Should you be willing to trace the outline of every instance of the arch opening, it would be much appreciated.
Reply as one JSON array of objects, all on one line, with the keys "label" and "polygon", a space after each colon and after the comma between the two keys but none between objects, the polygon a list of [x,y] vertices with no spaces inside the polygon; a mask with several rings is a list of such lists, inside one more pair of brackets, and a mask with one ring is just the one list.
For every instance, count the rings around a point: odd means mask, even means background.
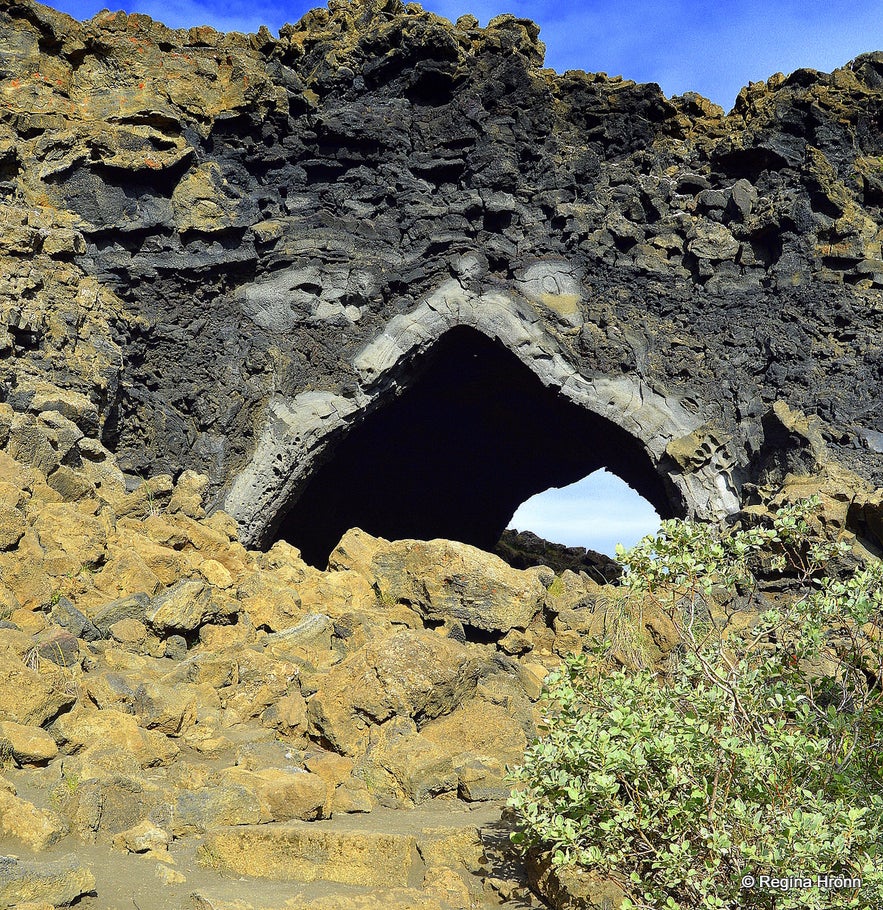
[{"label": "arch opening", "polygon": [[640,441],[609,420],[583,408],[548,387],[504,345],[471,328],[458,325],[441,336],[415,368],[404,387],[386,393],[386,397],[331,448],[292,503],[284,505],[274,538],[287,540],[300,549],[306,562],[323,567],[332,549],[348,528],[357,527],[384,538],[453,539],[492,550],[520,503],[550,487],[563,487],[607,466],[652,504],[662,518],[685,512],[675,489],[657,470]]},{"label": "arch opening", "polygon": [[533,496],[519,506],[508,526],[521,532],[530,532],[546,540],[569,547],[576,547],[613,557],[617,543],[631,548],[644,536],[658,531],[661,518],[655,507],[607,468],[603,468],[564,488],[553,487]]}]

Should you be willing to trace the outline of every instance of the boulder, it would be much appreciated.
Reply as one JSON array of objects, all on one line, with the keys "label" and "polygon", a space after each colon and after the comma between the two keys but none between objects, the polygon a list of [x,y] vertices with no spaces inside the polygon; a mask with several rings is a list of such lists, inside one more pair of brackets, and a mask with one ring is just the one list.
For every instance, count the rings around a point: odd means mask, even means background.
[{"label": "boulder", "polygon": [[34,527],[38,535],[40,544],[48,554],[60,553],[70,558],[78,570],[82,566],[96,566],[104,562],[107,542],[105,529],[100,520],[83,512],[71,503],[50,503],[42,507],[34,522]]},{"label": "boulder", "polygon": [[86,641],[98,641],[102,636],[100,629],[66,597],[61,597],[52,605],[50,616],[53,622],[65,629],[73,635]]},{"label": "boulder", "polygon": [[93,615],[91,621],[102,636],[108,635],[110,628],[117,622],[127,619],[133,619],[141,621],[145,619],[150,600],[149,596],[143,592],[139,592],[106,603]]},{"label": "boulder", "polygon": [[573,573],[585,572],[594,580],[601,583],[614,582],[619,578],[622,572],[621,566],[608,556],[577,546],[571,546],[550,542],[529,531],[520,532],[514,529],[506,529],[492,551],[513,568],[520,569],[541,566],[547,566],[558,575],[566,571]]},{"label": "boulder", "polygon": [[53,792],[53,798],[70,822],[73,833],[87,843],[111,843],[116,836],[134,828],[146,820],[161,827],[167,827],[171,817],[172,796],[168,788],[152,783],[136,772],[106,770],[103,775],[83,779],[76,772],[80,766],[77,761],[65,760],[63,780]]},{"label": "boulder", "polygon": [[95,577],[95,587],[107,597],[122,599],[141,593],[151,596],[161,590],[163,586],[161,579],[147,564],[132,541],[122,542],[118,540],[108,545],[108,558],[102,569]]},{"label": "boulder", "polygon": [[94,874],[73,856],[50,862],[23,859],[13,856],[0,856],[0,909],[11,910],[22,907],[26,902],[44,902],[54,906],[68,906],[81,897],[92,892],[95,885]]},{"label": "boulder", "polygon": [[76,695],[68,675],[59,670],[36,672],[19,663],[0,661],[0,720],[7,720],[30,726],[42,726],[76,701]]},{"label": "boulder", "polygon": [[404,540],[391,543],[379,549],[372,559],[370,571],[381,601],[407,603],[430,621],[458,620],[464,625],[484,631],[504,633],[513,628],[525,629],[542,607],[546,588],[540,578],[552,582],[553,575],[541,567],[521,571],[513,569],[498,557],[462,543],[439,540],[425,542]]},{"label": "boulder", "polygon": [[115,847],[123,849],[133,853],[160,852],[165,851],[172,840],[172,836],[169,832],[145,819],[137,825],[114,836],[112,842]]},{"label": "boulder", "polygon": [[0,721],[0,755],[10,755],[20,765],[37,765],[44,764],[54,758],[58,751],[54,738],[37,726],[25,725],[9,721]]},{"label": "boulder", "polygon": [[146,622],[161,635],[175,632],[192,632],[204,624],[229,621],[238,613],[239,605],[235,600],[215,590],[204,582],[197,580],[182,580],[154,599],[146,612]]},{"label": "boulder", "polygon": [[41,659],[65,668],[72,667],[79,663],[80,655],[80,641],[73,635],[64,631],[55,630],[46,637],[40,636],[37,640],[37,654]]},{"label": "boulder", "polygon": [[254,791],[239,783],[220,781],[209,787],[194,791],[184,791],[179,794],[175,804],[171,831],[176,836],[188,833],[199,832],[230,825],[254,825],[261,821],[261,803]]},{"label": "boulder", "polygon": [[689,251],[698,258],[714,261],[729,260],[734,259],[739,251],[740,245],[731,232],[723,225],[715,222],[700,220],[695,224],[695,237],[687,243]]},{"label": "boulder", "polygon": [[505,706],[474,697],[465,702],[450,714],[427,723],[422,729],[423,737],[444,749],[451,757],[465,754],[486,760],[491,758],[501,762],[517,763],[523,756],[529,741],[524,728],[531,723],[529,711],[524,711],[524,716],[520,716],[513,703]]},{"label": "boulder", "polygon": [[[0,788],[0,835],[12,838],[31,850],[39,852],[58,842],[67,832],[67,827],[62,818],[53,812],[38,808],[31,803]],[[0,881],[0,890],[2,890],[2,881]]]},{"label": "boulder", "polygon": [[554,866],[550,854],[535,850],[528,854],[527,871],[531,887],[546,900],[553,910],[617,910],[628,895],[618,883],[597,873],[575,867]]},{"label": "boulder", "polygon": [[16,508],[0,504],[0,550],[9,550],[15,547],[23,535],[27,526],[25,515]]},{"label": "boulder", "polygon": [[133,705],[135,716],[142,727],[148,730],[155,730],[168,736],[178,736],[183,734],[196,722],[197,710],[201,694],[197,687],[187,684],[146,680],[135,689]]},{"label": "boulder", "polygon": [[310,821],[321,817],[328,797],[328,786],[321,776],[301,769],[268,768],[256,771],[249,771],[238,768],[231,768],[224,772],[224,779],[239,784],[254,793],[260,804],[262,822],[277,822],[299,819]]},{"label": "boulder", "polygon": [[456,794],[458,780],[449,751],[418,732],[412,720],[397,720],[385,725],[372,743],[372,747],[359,772],[372,780],[375,795],[399,801],[406,805],[418,805],[438,796]]},{"label": "boulder", "polygon": [[336,750],[353,756],[364,753],[369,727],[394,717],[419,718],[421,722],[446,714],[472,694],[485,664],[462,645],[432,632],[404,630],[378,642],[371,642],[329,671],[316,695],[310,700],[308,713],[312,730]]},{"label": "boulder", "polygon": [[416,883],[420,865],[414,836],[370,831],[336,831],[321,827],[321,823],[288,822],[284,823],[220,828],[209,832],[198,850],[199,862],[216,870],[283,881],[302,882],[332,882],[378,889],[401,887]]},{"label": "boulder", "polygon": [[68,754],[77,754],[81,759],[110,749],[119,755],[129,756],[142,768],[169,764],[177,755],[179,751],[172,741],[160,731],[142,729],[134,716],[114,709],[97,710],[82,706],[56,720],[53,730],[63,750]]}]

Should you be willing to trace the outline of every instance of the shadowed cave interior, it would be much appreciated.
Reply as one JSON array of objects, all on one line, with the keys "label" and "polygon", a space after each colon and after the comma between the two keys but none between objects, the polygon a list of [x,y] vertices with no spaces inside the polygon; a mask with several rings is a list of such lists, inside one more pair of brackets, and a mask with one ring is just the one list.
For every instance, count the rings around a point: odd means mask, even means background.
[{"label": "shadowed cave interior", "polygon": [[603,466],[619,476],[653,505],[662,518],[684,514],[637,440],[615,424],[579,406],[543,385],[536,375],[500,343],[464,326],[449,330],[411,370],[399,389],[326,450],[326,459],[311,475],[297,498],[284,513],[275,536],[299,547],[306,562],[324,569],[332,549],[352,526],[386,539],[453,539],[491,550],[521,503],[536,493],[575,482]]}]

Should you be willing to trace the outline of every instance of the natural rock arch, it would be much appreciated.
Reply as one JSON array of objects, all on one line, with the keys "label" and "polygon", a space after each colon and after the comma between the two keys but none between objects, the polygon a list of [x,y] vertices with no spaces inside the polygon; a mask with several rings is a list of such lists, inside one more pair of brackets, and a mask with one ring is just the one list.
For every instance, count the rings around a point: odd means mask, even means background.
[{"label": "natural rock arch", "polygon": [[233,512],[247,542],[270,542],[283,512],[303,494],[309,477],[370,414],[389,403],[444,333],[464,325],[505,346],[556,396],[628,433],[688,515],[722,518],[751,503],[790,472],[813,472],[832,461],[876,486],[883,484],[883,372],[880,368],[883,190],[878,164],[883,151],[883,54],[866,54],[831,74],[802,70],[745,88],[728,114],[692,93],[667,100],[658,87],[595,74],[546,70],[536,25],[505,14],[482,28],[468,15],[453,24],[400,0],[334,3],[271,36],[172,31],[143,15],[103,14],[84,24],[27,0],[0,9],[0,46],[11,49],[6,116],[0,129],[0,401],[34,414],[59,401],[114,453],[132,488],[145,476],[196,471],[208,475],[207,503]]},{"label": "natural rock arch", "polygon": [[[558,342],[529,303],[516,291],[473,294],[462,277],[445,284],[412,310],[391,319],[380,334],[353,358],[362,383],[350,397],[315,391],[273,400],[252,460],[235,478],[223,506],[239,521],[241,537],[264,546],[279,534],[306,548],[306,557],[320,563],[347,528],[356,524],[379,536],[451,537],[487,547],[493,545],[517,506],[530,495],[552,486],[568,484],[604,466],[621,475],[663,514],[721,518],[739,508],[727,469],[712,458],[689,472],[668,454],[672,441],[693,436],[702,421],[675,398],[658,394],[632,375],[584,377],[564,358]],[[485,401],[473,393],[479,382],[490,384]],[[492,395],[508,397],[508,407],[495,408]],[[562,264],[546,264],[549,273]],[[478,451],[468,450],[471,436]],[[548,440],[540,439],[545,424]]]},{"label": "natural rock arch", "polygon": [[329,442],[327,459],[313,470],[296,502],[281,519],[276,535],[298,546],[307,561],[321,567],[346,529],[357,526],[377,536],[392,538],[450,538],[492,550],[520,502],[551,486],[565,486],[604,466],[618,473],[668,518],[685,511],[680,493],[656,468],[641,443],[610,420],[581,407],[546,386],[501,343],[463,325],[447,331],[414,365],[399,395],[390,390],[374,409],[352,425],[339,441]]}]

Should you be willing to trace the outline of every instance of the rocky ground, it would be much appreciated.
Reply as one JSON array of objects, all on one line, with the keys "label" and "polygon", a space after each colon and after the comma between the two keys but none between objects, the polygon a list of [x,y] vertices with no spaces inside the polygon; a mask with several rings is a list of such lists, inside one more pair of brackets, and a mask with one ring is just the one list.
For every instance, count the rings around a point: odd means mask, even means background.
[{"label": "rocky ground", "polygon": [[[83,907],[205,907],[452,908],[532,905],[523,869],[505,847],[509,827],[500,816],[508,789],[504,774],[536,732],[541,684],[547,670],[605,626],[604,589],[585,575],[539,567],[517,571],[495,556],[449,540],[388,542],[352,529],[333,552],[327,572],[310,567],[284,542],[265,552],[248,551],[237,541],[235,524],[221,512],[206,518],[201,500],[205,477],[153,477],[129,491],[111,453],[80,428],[89,426],[90,405],[76,394],[46,387],[40,409],[25,414],[0,404],[0,844],[0,907],[62,907],[84,895]],[[660,625],[657,638],[664,649],[671,633]]]},{"label": "rocky ground", "polygon": [[[830,75],[804,70],[747,87],[728,116],[695,94],[666,100],[656,86],[545,69],[534,24],[504,15],[482,30],[471,16],[452,26],[411,4],[333,3],[273,37],[170,30],[144,16],[104,13],[84,24],[25,0],[0,7],[0,545],[0,907],[191,908],[220,910],[531,907],[542,893],[556,906],[585,886],[525,866],[507,850],[506,771],[536,732],[545,672],[610,628],[612,590],[587,570],[586,557],[513,539],[507,560],[449,540],[389,542],[351,529],[320,571],[283,541],[262,552],[245,549],[232,518],[214,508],[238,476],[256,479],[240,498],[255,541],[290,502],[323,442],[405,380],[397,364],[461,322],[518,350],[550,389],[590,378],[602,391],[582,403],[631,433],[649,472],[727,491],[741,521],[763,521],[772,503],[821,491],[820,528],[879,555],[883,542],[880,393],[883,54],[868,54]],[[642,629],[652,658],[674,647],[673,627],[648,608]],[[279,455],[258,443],[281,426]],[[625,471],[624,452],[615,446],[603,457]]]},{"label": "rocky ground", "polygon": [[[249,551],[237,541],[235,523],[221,511],[206,518],[201,497],[208,481],[196,473],[146,479],[129,491],[111,453],[87,433],[91,411],[86,398],[48,386],[27,414],[0,404],[0,907],[46,908],[82,900],[83,907],[317,908],[467,908],[538,905],[528,881],[552,895],[561,891],[540,868],[530,872],[508,848],[506,764],[516,763],[537,729],[542,680],[550,667],[614,628],[613,590],[571,570],[514,569],[495,556],[453,541],[382,541],[354,528],[337,545],[324,572],[304,564],[297,550],[281,541],[266,552]],[[881,498],[839,468],[821,465],[825,450],[806,419],[780,409],[782,419],[817,459],[815,477],[792,475],[777,501],[822,491],[821,526],[872,550],[881,543]],[[662,657],[677,641],[670,619],[647,608],[642,630],[651,659]],[[745,507],[742,520],[761,520],[774,496],[758,489],[758,503]]]}]

